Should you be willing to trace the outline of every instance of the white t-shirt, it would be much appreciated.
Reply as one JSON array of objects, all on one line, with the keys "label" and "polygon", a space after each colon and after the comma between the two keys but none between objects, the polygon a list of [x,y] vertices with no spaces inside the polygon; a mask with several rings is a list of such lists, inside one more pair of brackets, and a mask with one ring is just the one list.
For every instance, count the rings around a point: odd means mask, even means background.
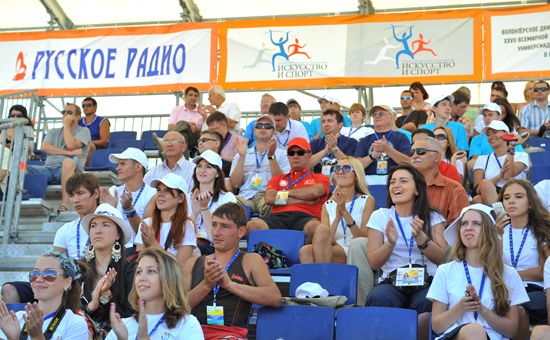
[{"label": "white t-shirt", "polygon": [[347,137],[352,138],[358,141],[361,139],[374,133],[374,130],[371,128],[363,125],[358,128],[351,127],[342,127],[340,134]]},{"label": "white t-shirt", "polygon": [[544,290],[547,290],[549,287],[550,289],[550,257],[545,261],[544,268]]},{"label": "white t-shirt", "polygon": [[[132,196],[132,202],[135,210],[138,216],[142,219],[148,204],[149,204],[150,200],[156,195],[156,189],[148,185],[145,185],[141,194],[139,194],[140,190],[134,191],[136,192],[131,192]],[[122,214],[124,219],[127,220],[127,219],[121,204],[121,198],[124,193],[125,189],[125,185],[120,186],[111,186],[109,189],[110,194],[114,197],[115,192],[117,193],[118,203],[116,207]]]},{"label": "white t-shirt", "polygon": [[[385,235],[386,225],[391,217],[396,227],[398,236],[397,241],[392,253],[385,263],[382,267],[383,273],[380,281],[388,277],[389,273],[398,268],[409,264],[409,248],[412,229],[410,225],[414,216],[403,217],[399,217],[405,235],[407,239],[404,240],[395,217],[395,205],[390,208],[381,208],[376,210],[372,213],[366,227],[382,232],[385,243],[386,239],[386,233]],[[429,260],[426,256],[422,255],[415,242],[412,248],[411,260],[413,264],[426,265],[429,275],[434,275],[437,266]],[[432,228],[437,224],[445,222],[445,218],[437,212],[432,211],[430,214],[430,224]]]},{"label": "white t-shirt", "polygon": [[[80,223],[80,219],[76,219],[63,225],[56,233],[53,244],[54,247],[58,247],[66,249],[68,254],[72,257],[76,259],[83,257],[86,252],[88,244],[89,239],[88,235]],[[79,241],[77,243],[77,235]]]},{"label": "white t-shirt", "polygon": [[[347,255],[349,245],[353,239],[353,235],[347,226],[343,218],[342,218],[337,225],[335,235],[334,234],[335,240],[344,250]],[[367,200],[369,196],[367,195],[359,195],[356,199],[352,210],[350,214],[356,223],[358,228],[361,228],[362,224],[362,217]],[[337,205],[335,200],[327,200],[325,203],[325,207],[329,217],[329,223],[331,226],[337,216]],[[346,209],[349,213],[351,206],[351,201],[346,203]],[[344,223],[342,228],[342,222]]]},{"label": "white t-shirt", "polygon": [[[437,269],[437,270],[427,295],[428,299],[442,303],[447,304],[449,309],[458,303],[464,297],[466,288],[468,284],[462,262],[452,261],[441,265]],[[504,271],[503,276],[504,282],[509,292],[509,299],[511,307],[530,301],[519,275],[515,269],[504,264]],[[473,285],[484,306],[492,310],[494,305],[490,279],[486,277],[482,294],[480,294],[480,286],[483,272],[483,268],[479,268],[468,266],[471,279]],[[464,312],[460,318],[443,333],[447,333],[460,325],[470,323],[476,323],[474,316],[474,312]],[[483,317],[479,313],[477,322],[485,328],[491,340],[500,339],[506,339],[492,328]]]},{"label": "white t-shirt", "polygon": [[[185,222],[185,228],[183,238],[179,246],[191,246],[196,247],[196,236],[195,229],[190,219]],[[171,222],[167,222],[161,224],[159,243],[163,249],[167,240],[171,227]],[[135,244],[143,245],[143,242],[141,232],[141,225],[135,239]],[[170,253],[177,256],[177,248],[172,245],[166,250]],[[151,218],[147,218],[143,221],[151,226],[152,221]]]},{"label": "white t-shirt", "polygon": [[[230,192],[222,192],[219,196],[217,202],[211,201],[209,207],[210,212],[213,214],[216,209],[220,206],[226,203],[232,202],[237,204],[237,200],[234,194]],[[197,221],[195,221],[197,228],[197,237],[207,239],[211,241],[208,237],[206,229],[204,228],[203,221],[202,213],[199,213],[197,217]],[[189,214],[192,215],[192,207],[193,206],[189,205]]]},{"label": "white t-shirt", "polygon": [[[531,228],[530,228],[524,245],[521,252],[517,265],[516,270],[521,271],[534,268],[539,268],[540,265],[539,260],[539,255],[537,245],[537,241]],[[512,264],[510,250],[509,231],[512,226],[508,225],[504,228],[502,239],[503,243],[503,255],[504,263],[513,267]],[[512,232],[514,253],[514,257],[516,258],[523,238],[524,228],[520,229],[512,228]],[[543,287],[544,282],[542,281],[538,282],[530,281],[525,282],[529,284],[535,284]]]},{"label": "white t-shirt", "polygon": [[[204,337],[201,326],[195,316],[191,315],[187,315],[179,321],[175,327],[171,329],[168,328],[165,322],[159,325],[155,332],[149,335],[151,340],[167,340],[172,339],[199,340],[203,340]],[[139,325],[135,318],[131,317],[127,318],[124,318],[123,321],[128,330],[128,339],[136,339]],[[149,333],[153,330],[163,314],[147,314],[147,329]],[[117,340],[117,337],[114,331],[110,331],[105,340]]]},{"label": "white t-shirt", "polygon": [[549,212],[550,212],[550,180],[544,180],[542,181],[541,181],[535,185],[535,189],[543,203],[546,207]]},{"label": "white t-shirt", "polygon": [[[479,169],[484,170],[484,178],[489,179],[493,178],[499,174],[501,170],[501,166],[503,165],[507,155],[505,155],[498,157],[498,162],[496,157],[494,153],[487,155],[479,155],[474,165],[474,170]],[[530,166],[530,162],[528,154],[524,152],[516,152],[514,156],[514,163],[520,162],[526,165],[525,169],[514,178],[521,179],[526,179],[526,171]],[[498,187],[503,187],[507,180],[502,179],[496,183]],[[500,167],[498,163],[500,161]]]},{"label": "white t-shirt", "polygon": [[[77,340],[88,339],[88,327],[85,318],[82,316],[74,314],[71,310],[68,309],[52,336],[51,340]],[[25,311],[17,311],[16,315],[22,329],[25,322],[23,318],[23,314],[27,315]],[[42,327],[42,332],[46,331],[53,317],[44,320]],[[0,330],[0,339],[7,339],[6,335]],[[26,339],[30,339],[29,335]]]}]

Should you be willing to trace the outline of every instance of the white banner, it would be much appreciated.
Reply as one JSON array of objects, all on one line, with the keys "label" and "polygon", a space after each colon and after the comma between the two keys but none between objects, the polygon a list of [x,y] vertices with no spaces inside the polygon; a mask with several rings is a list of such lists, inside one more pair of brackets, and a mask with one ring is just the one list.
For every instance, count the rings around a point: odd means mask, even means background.
[{"label": "white banner", "polygon": [[51,38],[35,40],[7,41],[0,41],[0,90],[50,89],[86,89],[91,91],[104,89],[146,87],[152,87],[173,84],[186,83],[191,84],[204,83],[208,84],[211,80],[211,28],[205,28],[163,34],[113,35],[78,38]]},{"label": "white banner", "polygon": [[550,11],[539,12],[527,14],[495,15],[491,17],[491,73],[526,72],[540,71],[547,72],[550,70]]}]

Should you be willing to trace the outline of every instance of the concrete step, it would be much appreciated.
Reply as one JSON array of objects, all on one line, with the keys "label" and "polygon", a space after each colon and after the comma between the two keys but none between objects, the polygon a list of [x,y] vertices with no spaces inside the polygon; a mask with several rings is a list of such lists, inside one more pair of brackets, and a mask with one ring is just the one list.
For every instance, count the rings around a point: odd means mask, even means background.
[{"label": "concrete step", "polygon": [[15,257],[0,257],[0,271],[27,271],[31,270],[34,266],[34,264],[39,255],[23,255]]},{"label": "concrete step", "polygon": [[2,285],[7,282],[18,281],[27,281],[28,283],[28,276],[29,270],[24,270],[22,271],[0,271],[0,284],[3,284]]},{"label": "concrete step", "polygon": [[20,256],[38,256],[52,249],[52,244],[22,244],[12,243],[14,244],[0,245],[0,252],[3,256],[2,257],[16,258]]},{"label": "concrete step", "polygon": [[44,222],[42,225],[42,231],[47,232],[57,232],[57,230],[63,226],[66,222],[61,222],[55,221],[57,222]]}]

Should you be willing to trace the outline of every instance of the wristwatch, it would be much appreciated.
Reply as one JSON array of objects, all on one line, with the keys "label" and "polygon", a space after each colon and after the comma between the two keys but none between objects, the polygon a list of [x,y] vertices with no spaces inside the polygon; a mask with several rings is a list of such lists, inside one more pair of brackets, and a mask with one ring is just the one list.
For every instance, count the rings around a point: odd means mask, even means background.
[{"label": "wristwatch", "polygon": [[351,224],[346,224],[348,228],[353,228],[351,227],[356,226],[356,222],[354,221],[353,220]]},{"label": "wristwatch", "polygon": [[268,156],[267,159],[270,160],[276,160],[276,159],[275,155],[271,156]]},{"label": "wristwatch", "polygon": [[101,295],[99,298],[99,302],[103,305],[104,305],[108,304],[111,299],[109,295]]},{"label": "wristwatch", "polygon": [[377,160],[371,155],[373,154],[369,154],[368,156],[373,162]]}]

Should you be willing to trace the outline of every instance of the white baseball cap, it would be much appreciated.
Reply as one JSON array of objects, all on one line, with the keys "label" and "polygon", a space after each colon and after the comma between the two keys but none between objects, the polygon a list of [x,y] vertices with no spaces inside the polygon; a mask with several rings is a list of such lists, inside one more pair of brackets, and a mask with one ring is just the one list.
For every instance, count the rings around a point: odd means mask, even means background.
[{"label": "white baseball cap", "polygon": [[380,108],[384,110],[389,112],[390,113],[395,116],[396,115],[395,112],[391,106],[385,105],[373,105],[369,111],[369,115],[372,115],[377,108]]},{"label": "white baseball cap", "polygon": [[318,297],[325,298],[329,296],[329,292],[320,285],[321,284],[310,282],[305,282],[298,287],[297,288],[295,294],[296,297],[301,298],[311,298]]},{"label": "white baseball cap", "polygon": [[124,244],[128,243],[132,238],[133,234],[133,230],[128,221],[124,220],[120,211],[111,205],[107,203],[103,203],[98,206],[93,214],[89,214],[82,218],[81,224],[86,233],[89,235],[90,224],[93,219],[98,216],[105,217],[111,220],[121,228],[123,235],[123,239],[120,243]]},{"label": "white baseball cap", "polygon": [[436,106],[439,102],[445,99],[449,100],[451,102],[449,103],[454,103],[454,98],[453,96],[449,94],[450,95],[440,95],[436,96],[431,99],[430,104],[432,107]]},{"label": "white baseball cap", "polygon": [[459,221],[467,211],[474,210],[478,211],[485,214],[489,217],[493,224],[495,223],[495,217],[496,215],[494,210],[492,207],[482,204],[473,204],[463,208],[458,218],[453,222],[449,226],[444,232],[444,236],[446,240],[450,246],[454,246],[456,241],[457,233],[457,229]]},{"label": "white baseball cap", "polygon": [[133,147],[129,147],[121,153],[117,154],[109,154],[109,162],[116,164],[121,160],[128,160],[126,159],[134,160],[143,165],[144,169],[148,169],[148,161],[147,157],[143,151],[139,149]]},{"label": "white baseball cap", "polygon": [[341,100],[339,98],[335,97],[331,97],[333,103],[338,104],[339,106],[343,105],[341,103]]},{"label": "white baseball cap", "polygon": [[160,183],[164,184],[167,187],[173,189],[177,189],[185,193],[187,193],[188,189],[188,183],[180,176],[171,173],[166,174],[162,179],[158,179],[151,181],[150,186],[154,188],[157,188]]},{"label": "white baseball cap", "polygon": [[205,150],[204,152],[197,156],[191,161],[196,164],[197,164],[203,159],[207,161],[209,163],[216,166],[220,169],[222,169],[222,161],[220,155],[211,150]]},{"label": "white baseball cap", "polygon": [[486,104],[480,109],[479,113],[482,114],[486,110],[497,112],[499,115],[502,114],[500,106],[495,103],[491,102],[491,103]]},{"label": "white baseball cap", "polygon": [[490,124],[482,129],[482,133],[485,135],[488,129],[491,129],[499,131],[504,131],[508,133],[510,132],[508,127],[503,121],[497,120],[493,120]]},{"label": "white baseball cap", "polygon": [[326,94],[322,95],[322,96],[318,98],[318,102],[322,101],[320,100],[325,100],[332,103],[334,99],[330,96]]}]

